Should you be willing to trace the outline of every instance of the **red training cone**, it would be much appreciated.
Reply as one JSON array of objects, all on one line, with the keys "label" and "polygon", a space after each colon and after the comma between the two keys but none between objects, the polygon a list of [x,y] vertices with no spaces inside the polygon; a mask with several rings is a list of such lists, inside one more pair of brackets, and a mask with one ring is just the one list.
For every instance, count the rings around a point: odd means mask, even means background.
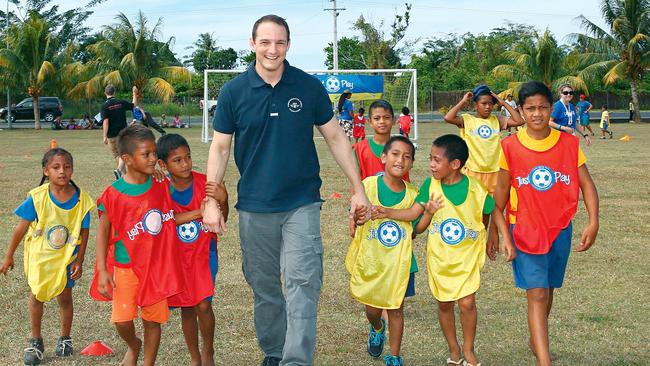
[{"label": "red training cone", "polygon": [[79,352],[81,355],[92,356],[100,356],[111,355],[115,352],[113,350],[101,341],[95,341]]},{"label": "red training cone", "polygon": [[342,194],[338,193],[339,192],[335,192],[333,193],[328,197],[334,199],[338,199],[342,197]]}]

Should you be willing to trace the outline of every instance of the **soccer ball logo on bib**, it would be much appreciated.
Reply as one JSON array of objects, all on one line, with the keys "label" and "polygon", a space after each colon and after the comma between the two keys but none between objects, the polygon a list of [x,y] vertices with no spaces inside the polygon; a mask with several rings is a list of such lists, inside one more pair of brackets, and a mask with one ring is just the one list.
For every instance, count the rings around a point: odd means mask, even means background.
[{"label": "soccer ball logo on bib", "polygon": [[481,138],[486,139],[490,137],[492,135],[493,131],[489,126],[485,125],[481,125],[477,130],[477,133]]},{"label": "soccer ball logo on bib", "polygon": [[333,76],[332,76],[325,80],[325,87],[328,92],[332,93],[336,92],[340,89],[341,85],[340,80]]},{"label": "soccer ball logo on bib", "polygon": [[144,231],[152,235],[156,235],[161,232],[163,219],[161,211],[156,209],[152,209],[145,214],[142,222]]},{"label": "soccer ball logo on bib", "polygon": [[459,243],[464,239],[465,235],[465,229],[463,224],[459,220],[451,218],[453,219],[448,219],[442,222],[440,226],[440,230],[441,236],[443,240],[446,244],[455,245]]},{"label": "soccer ball logo on bib", "polygon": [[537,166],[530,172],[529,177],[529,181],[534,188],[539,191],[545,191],[549,189],[554,185],[555,181],[555,175],[553,171],[549,168],[545,166]]},{"label": "soccer ball logo on bib", "polygon": [[195,242],[199,235],[200,231],[199,224],[195,221],[190,221],[190,222],[177,226],[177,235],[180,240],[185,243],[191,243]]},{"label": "soccer ball logo on bib", "polygon": [[377,236],[380,242],[385,246],[390,248],[395,246],[401,241],[402,237],[402,231],[400,227],[395,222],[391,221],[386,221],[379,225],[378,232]]},{"label": "soccer ball logo on bib", "polygon": [[51,248],[56,250],[60,249],[65,246],[68,240],[69,234],[67,227],[61,225],[57,225],[50,228],[47,233],[47,240],[48,244]]}]

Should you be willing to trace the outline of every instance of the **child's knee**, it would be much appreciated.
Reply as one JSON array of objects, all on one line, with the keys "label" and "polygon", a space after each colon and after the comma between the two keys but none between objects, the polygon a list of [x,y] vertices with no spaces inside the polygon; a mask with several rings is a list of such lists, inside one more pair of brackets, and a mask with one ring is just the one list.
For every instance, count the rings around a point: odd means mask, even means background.
[{"label": "child's knee", "polygon": [[212,312],[212,303],[206,300],[203,300],[197,305],[195,307],[196,312],[203,314],[207,314],[211,312]]},{"label": "child's knee", "polygon": [[397,309],[392,309],[387,311],[389,318],[389,319],[402,318],[403,318],[403,309],[401,308]]},{"label": "child's knee", "polygon": [[453,312],[455,304],[454,302],[438,302],[438,306],[440,311],[443,312]]},{"label": "child's knee", "polygon": [[461,312],[469,312],[476,311],[476,304],[474,295],[470,295],[463,298],[458,301]]},{"label": "child's knee", "polygon": [[548,303],[549,299],[549,289],[543,288],[535,288],[533,289],[529,289],[527,292],[527,297],[529,302]]}]

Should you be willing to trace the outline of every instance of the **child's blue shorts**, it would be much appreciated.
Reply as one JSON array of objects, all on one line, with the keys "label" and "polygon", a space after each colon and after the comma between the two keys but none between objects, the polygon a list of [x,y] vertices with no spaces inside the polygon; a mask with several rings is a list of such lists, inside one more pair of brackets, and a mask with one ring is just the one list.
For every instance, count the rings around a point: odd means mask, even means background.
[{"label": "child's blue shorts", "polygon": [[411,272],[413,273],[410,273],[409,278],[407,289],[405,295],[405,297],[411,297],[415,295],[415,272]]},{"label": "child's blue shorts", "polygon": [[[512,266],[514,278],[515,286],[522,289],[526,290],[534,288],[561,288],[563,283],[565,272],[571,249],[572,225],[571,222],[567,227],[560,232],[554,241],[550,250],[548,253],[539,255],[525,253],[521,251],[515,246],[517,256],[512,262]],[[511,225],[510,230],[512,239],[512,230],[515,225]]]},{"label": "child's blue shorts", "polygon": [[[75,260],[68,265],[67,264],[66,270],[67,280],[65,288],[72,288],[76,285],[76,281],[71,279],[71,269],[72,265],[76,262],[76,258]],[[73,256],[77,254],[79,250],[79,246],[76,246],[73,252]]]}]

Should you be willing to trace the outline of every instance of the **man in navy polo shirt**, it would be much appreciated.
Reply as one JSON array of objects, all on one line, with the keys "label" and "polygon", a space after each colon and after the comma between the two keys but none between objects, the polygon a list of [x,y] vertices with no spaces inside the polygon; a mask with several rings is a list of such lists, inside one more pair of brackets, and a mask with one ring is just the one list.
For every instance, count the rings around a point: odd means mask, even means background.
[{"label": "man in navy polo shirt", "polygon": [[[290,65],[285,59],[290,43],[289,27],[283,18],[268,14],[255,22],[249,46],[256,52],[256,59],[249,69],[225,85],[220,93],[213,123],[214,133],[208,159],[207,176],[209,181],[222,181],[230,154],[232,134],[235,140],[234,147],[235,161],[241,176],[238,186],[238,210],[244,276],[254,292],[254,318],[258,342],[265,355],[262,365],[312,365],[316,340],[316,313],[322,282],[322,245],[320,231],[320,191],[319,163],[313,139],[314,124],[326,141],[335,159],[355,190],[351,200],[352,210],[370,205],[362,186],[349,142],[334,117],[330,101],[322,85],[317,79]],[[224,226],[223,217],[215,200],[206,203],[203,221],[210,231],[219,233]]]}]

